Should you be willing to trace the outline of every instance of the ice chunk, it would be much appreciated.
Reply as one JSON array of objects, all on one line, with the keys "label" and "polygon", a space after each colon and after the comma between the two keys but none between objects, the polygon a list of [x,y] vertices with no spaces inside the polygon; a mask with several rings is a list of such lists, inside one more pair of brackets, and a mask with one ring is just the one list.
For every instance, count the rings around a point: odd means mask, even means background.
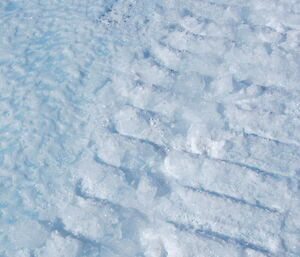
[{"label": "ice chunk", "polygon": [[43,226],[38,223],[37,221],[31,220],[25,218],[25,219],[19,221],[14,224],[12,224],[8,227],[7,231],[8,239],[15,249],[28,248],[38,248],[42,246],[46,241],[48,237],[48,233]]},{"label": "ice chunk", "polygon": [[60,257],[76,257],[78,253],[80,247],[80,243],[78,240],[70,238],[71,237],[63,237],[57,232],[52,232],[51,235],[47,241],[46,245],[41,248],[41,249],[37,250],[36,256],[41,257],[49,257],[53,256]]},{"label": "ice chunk", "polygon": [[65,206],[61,211],[60,216],[64,225],[66,230],[71,231],[75,235],[79,237],[81,236],[85,237],[89,240],[94,241],[99,243],[105,237],[119,237],[120,230],[118,222],[118,216],[114,212],[109,206],[99,206],[91,200],[89,201],[82,199],[78,198],[76,204]]}]

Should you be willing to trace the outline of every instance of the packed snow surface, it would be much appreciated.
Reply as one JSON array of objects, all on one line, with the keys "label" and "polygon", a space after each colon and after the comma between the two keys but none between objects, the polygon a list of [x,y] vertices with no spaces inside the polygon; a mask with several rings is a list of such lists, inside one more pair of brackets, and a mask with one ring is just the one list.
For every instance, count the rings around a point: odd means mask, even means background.
[{"label": "packed snow surface", "polygon": [[300,257],[300,14],[300,0],[0,0],[0,257]]}]

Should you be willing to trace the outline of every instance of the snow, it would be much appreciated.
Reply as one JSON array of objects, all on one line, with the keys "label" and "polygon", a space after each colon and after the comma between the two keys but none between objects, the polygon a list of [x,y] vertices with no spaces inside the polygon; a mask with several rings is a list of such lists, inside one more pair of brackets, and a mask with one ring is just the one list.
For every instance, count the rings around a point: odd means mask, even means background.
[{"label": "snow", "polygon": [[166,1],[108,0],[2,0],[0,7],[0,257],[249,257],[296,257],[300,255],[300,122],[300,60],[300,2],[296,0],[170,0]]}]

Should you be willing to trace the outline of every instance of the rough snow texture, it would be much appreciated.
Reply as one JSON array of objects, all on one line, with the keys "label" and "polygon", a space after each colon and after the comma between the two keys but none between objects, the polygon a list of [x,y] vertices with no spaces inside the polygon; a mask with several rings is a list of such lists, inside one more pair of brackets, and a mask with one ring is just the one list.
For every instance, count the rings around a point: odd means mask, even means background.
[{"label": "rough snow texture", "polygon": [[300,2],[295,0],[74,0],[1,0],[0,5],[0,257],[277,257],[300,257],[300,60]]}]

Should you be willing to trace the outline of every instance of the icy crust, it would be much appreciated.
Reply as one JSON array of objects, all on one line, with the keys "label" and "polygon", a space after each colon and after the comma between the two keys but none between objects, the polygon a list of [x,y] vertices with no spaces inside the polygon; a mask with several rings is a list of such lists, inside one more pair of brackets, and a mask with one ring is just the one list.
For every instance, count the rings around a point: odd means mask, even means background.
[{"label": "icy crust", "polygon": [[64,0],[4,0],[0,4],[0,257],[240,257],[296,257],[300,255],[300,201],[299,197],[300,161],[300,91],[299,87],[300,3],[296,0],[201,0],[170,1]]}]

